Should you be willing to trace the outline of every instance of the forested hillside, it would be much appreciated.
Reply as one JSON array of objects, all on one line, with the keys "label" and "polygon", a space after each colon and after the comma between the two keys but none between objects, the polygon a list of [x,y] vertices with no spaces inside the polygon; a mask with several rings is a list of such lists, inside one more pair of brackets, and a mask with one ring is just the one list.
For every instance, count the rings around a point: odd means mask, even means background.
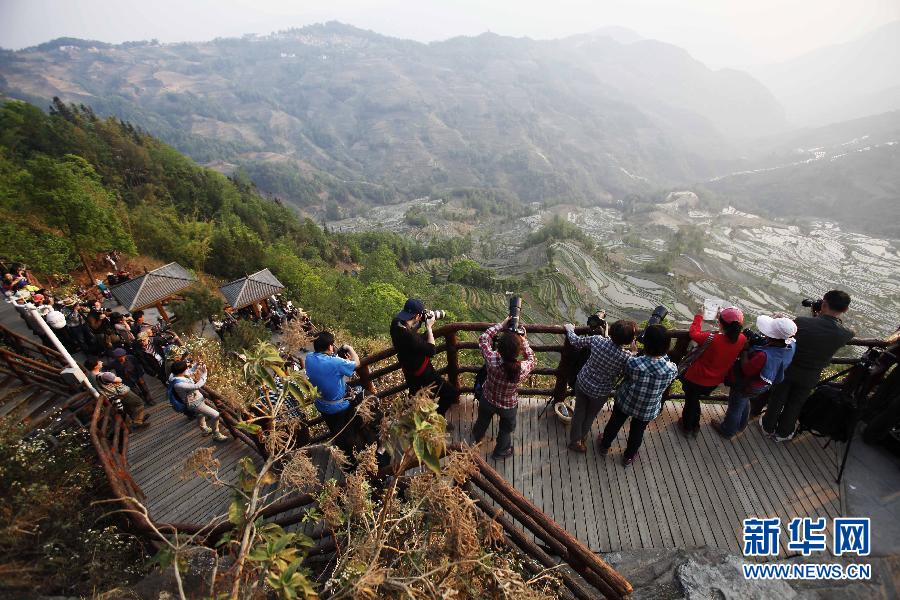
[{"label": "forested hillside", "polygon": [[390,317],[410,294],[434,301],[460,319],[471,315],[460,286],[433,279],[424,266],[409,268],[429,260],[449,260],[466,252],[472,245],[470,238],[436,239],[428,246],[390,233],[330,234],[308,219],[301,219],[290,209],[262,197],[249,180],[239,174],[232,178],[199,166],[170,147],[129,124],[113,118],[100,119],[88,108],[54,102],[49,115],[24,102],[8,102],[0,107],[0,256],[24,261],[40,274],[66,273],[80,268],[79,252],[88,254],[116,249],[180,263],[186,267],[230,280],[269,266],[293,296],[323,324],[343,326],[362,335],[385,331]]}]

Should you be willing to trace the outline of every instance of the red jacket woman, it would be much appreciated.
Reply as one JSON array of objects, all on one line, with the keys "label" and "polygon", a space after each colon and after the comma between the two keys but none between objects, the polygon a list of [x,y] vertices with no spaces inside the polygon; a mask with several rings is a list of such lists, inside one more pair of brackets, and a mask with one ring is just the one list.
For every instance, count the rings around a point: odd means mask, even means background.
[{"label": "red jacket woman", "polygon": [[[705,332],[701,330],[703,317],[702,313],[695,315],[689,334],[692,340],[701,346],[708,343],[706,349],[690,366],[680,378],[684,389],[685,401],[681,421],[681,427],[685,434],[696,437],[700,427],[700,396],[707,395],[723,382],[747,340],[742,332],[743,326],[743,312],[736,307],[730,307],[721,310],[718,315],[719,332]],[[710,335],[713,339],[708,342]]]}]

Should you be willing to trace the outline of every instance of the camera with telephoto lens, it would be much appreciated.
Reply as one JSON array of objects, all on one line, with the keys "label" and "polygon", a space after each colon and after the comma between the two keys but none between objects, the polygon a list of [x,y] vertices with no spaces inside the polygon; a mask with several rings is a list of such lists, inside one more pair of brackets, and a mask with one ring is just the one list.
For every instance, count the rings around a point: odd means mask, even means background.
[{"label": "camera with telephoto lens", "polygon": [[814,313],[820,313],[823,305],[823,299],[812,300],[807,298],[801,301],[802,306],[809,308],[811,308]]},{"label": "camera with telephoto lens", "polygon": [[350,352],[348,347],[346,344],[339,347],[335,353],[338,357],[343,359],[350,360]]},{"label": "camera with telephoto lens", "polygon": [[750,346],[759,346],[767,344],[768,339],[766,336],[749,328],[745,328],[742,332]]},{"label": "camera with telephoto lens", "polygon": [[436,320],[441,320],[447,317],[447,313],[443,310],[434,309],[432,310],[427,310],[423,313],[425,320],[433,319]]},{"label": "camera with telephoto lens", "polygon": [[659,305],[654,310],[647,322],[647,326],[638,337],[638,341],[642,343],[646,329],[653,325],[658,325],[664,320],[668,313],[668,309],[664,305]]},{"label": "camera with telephoto lens", "polygon": [[587,317],[586,324],[592,329],[599,329],[605,331],[607,327],[606,312],[598,309],[598,310]]},{"label": "camera with telephoto lens", "polygon": [[509,319],[508,326],[508,330],[523,335],[525,334],[524,328],[520,326],[520,318],[522,299],[518,296],[510,296],[508,315]]}]

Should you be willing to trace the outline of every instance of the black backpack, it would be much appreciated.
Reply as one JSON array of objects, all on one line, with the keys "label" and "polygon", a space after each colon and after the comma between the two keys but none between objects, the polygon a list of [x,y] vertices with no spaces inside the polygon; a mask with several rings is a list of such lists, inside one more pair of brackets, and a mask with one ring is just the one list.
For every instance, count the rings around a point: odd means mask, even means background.
[{"label": "black backpack", "polygon": [[476,375],[474,382],[474,392],[473,396],[476,401],[480,401],[483,396],[483,387],[486,380],[487,374],[487,366],[485,363],[480,369]]},{"label": "black backpack", "polygon": [[799,416],[798,434],[804,431],[808,431],[814,435],[827,438],[840,442],[846,442],[851,438],[854,426],[857,421],[857,407],[852,397],[841,388],[831,385],[820,385],[810,396],[806,401]]}]

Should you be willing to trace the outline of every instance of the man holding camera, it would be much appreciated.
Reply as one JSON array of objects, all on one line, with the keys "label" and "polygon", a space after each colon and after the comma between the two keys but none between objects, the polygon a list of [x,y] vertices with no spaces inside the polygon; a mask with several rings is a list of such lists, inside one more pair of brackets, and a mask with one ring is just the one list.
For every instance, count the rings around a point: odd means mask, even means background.
[{"label": "man holding camera", "polygon": [[[420,299],[409,298],[402,309],[391,322],[390,330],[391,338],[409,388],[409,394],[413,395],[423,388],[433,386],[432,393],[437,397],[438,403],[437,412],[444,417],[452,405],[458,401],[459,391],[452,385],[437,374],[431,362],[431,357],[437,352],[432,328],[434,321],[441,313],[426,310],[424,303]],[[425,332],[421,334],[416,331],[424,322]]]},{"label": "man holding camera", "polygon": [[342,346],[340,350],[343,357],[336,355],[334,334],[322,330],[313,341],[314,351],[308,354],[305,359],[306,374],[310,382],[317,388],[319,395],[315,401],[315,406],[322,416],[332,435],[336,446],[352,459],[362,422],[356,415],[355,406],[361,398],[355,399],[348,398],[345,377],[351,377],[360,363],[357,352],[349,345]]},{"label": "man holding camera", "polygon": [[786,371],[782,382],[771,389],[765,414],[760,419],[761,428],[777,442],[784,442],[793,438],[799,416],[804,404],[819,381],[823,369],[828,366],[833,355],[855,336],[854,332],[843,325],[841,318],[848,309],[852,298],[847,293],[839,290],[833,290],[826,293],[820,302],[811,303],[812,317],[796,317],[796,350],[792,361]]}]

